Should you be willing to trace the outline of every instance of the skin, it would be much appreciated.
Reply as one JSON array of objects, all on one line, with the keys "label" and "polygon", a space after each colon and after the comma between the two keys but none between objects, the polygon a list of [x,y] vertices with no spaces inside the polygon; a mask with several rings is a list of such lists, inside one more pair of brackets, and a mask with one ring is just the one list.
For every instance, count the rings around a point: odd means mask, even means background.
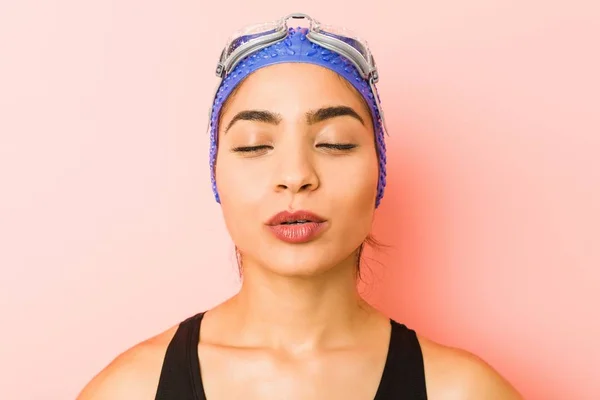
[{"label": "skin", "polygon": [[[377,157],[369,111],[355,90],[330,70],[307,64],[280,64],[261,69],[249,76],[230,100],[221,117],[216,174],[225,223],[242,257],[244,275],[241,292],[207,312],[203,320],[198,350],[207,399],[373,399],[376,392],[385,363],[390,332],[389,318],[365,302],[356,291],[356,252],[369,233],[373,221],[378,174]],[[483,360],[465,351],[444,346],[419,336],[424,359],[428,398],[433,399],[522,399],[515,389]],[[78,399],[154,399],[166,348],[176,330],[175,326],[120,354],[84,388]],[[318,238],[306,244],[288,244],[276,239],[265,226],[270,217],[283,210],[302,210],[313,211],[326,219],[326,228]],[[337,106],[327,112],[317,111]],[[341,148],[332,145],[353,145]]]}]

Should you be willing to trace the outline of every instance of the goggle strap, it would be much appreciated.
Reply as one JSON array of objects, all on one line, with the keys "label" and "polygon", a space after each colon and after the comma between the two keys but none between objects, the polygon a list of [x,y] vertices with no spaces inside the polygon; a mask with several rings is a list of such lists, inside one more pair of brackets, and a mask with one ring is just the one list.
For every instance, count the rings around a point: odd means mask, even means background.
[{"label": "goggle strap", "polygon": [[217,95],[219,89],[223,80],[222,76],[218,81],[216,87],[213,94],[211,103],[208,109],[208,118],[207,133],[210,133],[211,126],[212,120],[211,122],[213,108]]},{"label": "goggle strap", "polygon": [[376,87],[375,84],[375,80],[372,76],[369,80],[369,84],[371,88],[380,117],[385,134],[389,137],[389,133],[385,120],[383,109],[379,100],[378,92]]}]

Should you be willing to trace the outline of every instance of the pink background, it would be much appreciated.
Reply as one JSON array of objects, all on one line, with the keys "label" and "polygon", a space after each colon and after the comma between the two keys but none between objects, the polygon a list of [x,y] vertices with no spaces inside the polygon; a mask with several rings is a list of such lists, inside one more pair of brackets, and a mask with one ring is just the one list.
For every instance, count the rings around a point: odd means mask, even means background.
[{"label": "pink background", "polygon": [[375,235],[394,248],[372,256],[367,296],[384,311],[432,339],[473,351],[488,361],[530,399],[600,399],[600,317],[600,110],[599,8],[597,2],[476,0],[402,2],[370,0],[359,7],[348,1],[258,1],[19,1],[0,3],[0,399],[72,399],[89,379],[123,350],[190,315],[222,301],[238,289],[233,249],[210,189],[206,130],[207,109],[216,80],[213,68],[228,34],[248,23],[274,19],[288,12],[304,11],[327,23],[352,27],[369,40],[381,71],[380,88],[390,127],[388,190],[377,216]]}]

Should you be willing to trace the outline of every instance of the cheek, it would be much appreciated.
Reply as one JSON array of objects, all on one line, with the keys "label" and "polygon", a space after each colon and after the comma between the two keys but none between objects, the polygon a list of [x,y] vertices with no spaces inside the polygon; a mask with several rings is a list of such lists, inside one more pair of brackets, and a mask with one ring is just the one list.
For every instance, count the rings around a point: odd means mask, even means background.
[{"label": "cheek", "polygon": [[323,173],[324,186],[326,194],[324,200],[330,203],[331,217],[335,221],[332,239],[336,242],[339,247],[340,254],[345,253],[349,254],[357,248],[364,240],[371,230],[375,212],[375,202],[377,193],[378,175],[378,164],[376,155],[337,164],[332,165],[329,170]]},{"label": "cheek", "polygon": [[333,163],[328,166],[327,176],[323,177],[324,182],[329,189],[330,195],[335,197],[334,203],[336,209],[344,208],[346,212],[365,213],[368,215],[374,207],[377,192],[378,176],[378,164],[376,156],[367,155],[358,159],[354,159],[347,162]]},{"label": "cheek", "polygon": [[229,154],[218,154],[215,171],[215,175],[217,187],[222,204],[229,203],[237,205],[241,208],[251,207],[262,202],[270,180],[268,163],[255,160],[248,160]]},{"label": "cheek", "polygon": [[266,178],[260,179],[260,173],[245,165],[240,165],[248,160],[241,160],[229,154],[218,154],[215,170],[217,189],[219,194],[222,212],[225,224],[234,242],[239,246],[244,246],[243,242],[249,238],[255,237],[253,229],[260,225],[259,216],[261,212],[260,207],[263,202],[265,193],[264,187]]}]

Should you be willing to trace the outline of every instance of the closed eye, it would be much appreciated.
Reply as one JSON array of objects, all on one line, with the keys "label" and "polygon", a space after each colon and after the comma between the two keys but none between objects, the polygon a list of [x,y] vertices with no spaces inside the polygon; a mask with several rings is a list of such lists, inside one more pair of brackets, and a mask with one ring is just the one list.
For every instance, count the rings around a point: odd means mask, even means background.
[{"label": "closed eye", "polygon": [[257,146],[246,146],[236,147],[232,149],[233,152],[250,153],[268,149],[272,147],[271,146],[265,145],[261,145]]},{"label": "closed eye", "polygon": [[317,147],[324,147],[329,149],[340,150],[349,150],[353,149],[357,147],[357,145],[353,144],[332,143],[325,143],[321,144],[318,144]]}]

